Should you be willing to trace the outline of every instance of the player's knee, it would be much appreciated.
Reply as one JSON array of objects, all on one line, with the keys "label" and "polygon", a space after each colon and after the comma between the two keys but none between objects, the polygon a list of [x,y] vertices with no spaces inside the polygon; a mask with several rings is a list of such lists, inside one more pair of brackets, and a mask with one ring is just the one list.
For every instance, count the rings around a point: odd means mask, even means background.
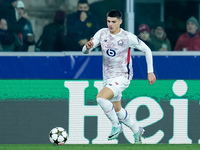
[{"label": "player's knee", "polygon": [[97,97],[96,100],[98,104],[104,103],[102,102],[106,99],[99,97]]},{"label": "player's knee", "polygon": [[96,97],[96,99],[101,98],[101,94],[99,92]]},{"label": "player's knee", "polygon": [[103,93],[102,92],[98,93],[98,95],[96,96],[96,100],[98,98],[103,98],[107,100],[111,100],[109,99],[113,98],[113,94],[107,93]]}]

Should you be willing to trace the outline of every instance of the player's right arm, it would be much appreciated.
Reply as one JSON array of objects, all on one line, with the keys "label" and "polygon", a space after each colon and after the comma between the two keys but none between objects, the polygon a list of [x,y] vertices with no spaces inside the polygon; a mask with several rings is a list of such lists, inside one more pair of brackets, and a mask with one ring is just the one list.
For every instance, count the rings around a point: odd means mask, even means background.
[{"label": "player's right arm", "polygon": [[99,46],[100,42],[99,38],[100,40],[100,36],[102,29],[100,30],[95,34],[93,38],[89,39],[91,40],[87,42],[82,49],[82,51],[84,54],[88,54],[89,53],[95,48],[98,46]]},{"label": "player's right arm", "polygon": [[90,41],[89,41],[85,44],[86,46],[87,51],[88,50],[92,48],[94,45],[93,38],[91,38]]}]

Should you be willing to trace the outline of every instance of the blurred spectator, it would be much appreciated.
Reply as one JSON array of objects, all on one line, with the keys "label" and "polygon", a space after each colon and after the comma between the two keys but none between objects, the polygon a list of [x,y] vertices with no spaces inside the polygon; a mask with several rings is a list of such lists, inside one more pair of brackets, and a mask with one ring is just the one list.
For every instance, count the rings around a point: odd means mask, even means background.
[{"label": "blurred spectator", "polygon": [[178,39],[175,47],[174,50],[181,51],[200,51],[200,32],[198,28],[199,28],[199,24],[197,19],[193,16],[189,18],[186,22],[186,29],[187,31],[181,35]]},{"label": "blurred spectator", "polygon": [[138,28],[138,37],[152,50],[154,50],[155,49],[152,43],[151,42],[150,33],[150,29],[148,25],[146,24],[141,24]]},{"label": "blurred spectator", "polygon": [[18,1],[17,6],[17,11],[19,18],[19,20],[17,22],[19,26],[19,30],[18,35],[21,39],[23,43],[22,47],[19,47],[21,48],[16,50],[18,51],[28,51],[28,49],[30,45],[34,45],[34,34],[32,28],[31,22],[28,20],[28,16],[26,12],[25,11],[25,6],[23,2],[22,1]]},{"label": "blurred spectator", "polygon": [[87,0],[79,0],[77,6],[77,12],[74,13],[67,16],[67,33],[66,44],[67,50],[74,51],[81,51],[83,46],[87,43],[94,34],[98,31],[99,27],[98,19],[88,10],[90,9],[89,4]]},{"label": "blurred spectator", "polygon": [[15,39],[14,35],[9,32],[8,29],[7,22],[5,18],[0,18],[0,51],[14,51],[15,47]]},{"label": "blurred spectator", "polygon": [[168,38],[167,39],[167,35],[165,31],[165,26],[163,22],[158,22],[156,25],[155,29],[151,32],[151,41],[155,49],[153,50],[158,51],[169,51],[173,50],[171,48],[171,44]]},{"label": "blurred spectator", "polygon": [[35,46],[35,51],[64,51],[65,49],[65,28],[66,30],[65,21],[65,17],[66,19],[65,12],[63,11],[59,10],[55,12],[54,21],[54,22],[49,24],[44,27],[43,32]]},{"label": "blurred spectator", "polygon": [[16,17],[17,14],[15,10],[18,0],[2,0],[2,4],[0,6],[0,16],[1,16],[7,20],[8,28],[9,31],[17,33],[18,31],[18,27]]}]

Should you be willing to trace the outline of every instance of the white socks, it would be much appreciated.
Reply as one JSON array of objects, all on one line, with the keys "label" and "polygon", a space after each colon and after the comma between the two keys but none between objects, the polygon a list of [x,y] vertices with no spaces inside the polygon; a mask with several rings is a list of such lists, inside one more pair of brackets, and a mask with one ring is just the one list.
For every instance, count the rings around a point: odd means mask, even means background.
[{"label": "white socks", "polygon": [[119,126],[119,121],[117,116],[113,105],[109,100],[102,98],[97,98],[97,101],[100,106],[101,107],[108,118],[112,123],[112,126],[117,127]]},{"label": "white socks", "polygon": [[134,134],[138,132],[139,130],[138,124],[134,123],[133,119],[131,119],[129,114],[128,113],[124,108],[120,108],[122,109],[118,112],[115,112],[114,106],[113,105],[109,100],[102,98],[97,98],[97,101],[100,106],[101,107],[108,118],[112,123],[112,126],[116,127],[119,126],[119,121],[120,121],[124,124],[131,129]]},{"label": "white socks", "polygon": [[119,121],[121,121],[123,123],[132,130],[134,134],[138,132],[139,130],[139,128],[136,123],[135,124],[132,118],[130,118],[130,116],[127,111],[123,108],[120,108],[122,109],[118,112],[115,113],[117,114]]}]

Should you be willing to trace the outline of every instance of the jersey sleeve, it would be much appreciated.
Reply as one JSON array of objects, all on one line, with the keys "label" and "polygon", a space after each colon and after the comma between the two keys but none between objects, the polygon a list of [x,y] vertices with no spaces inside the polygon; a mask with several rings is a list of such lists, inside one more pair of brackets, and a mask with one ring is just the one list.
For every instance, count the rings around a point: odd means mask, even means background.
[{"label": "jersey sleeve", "polygon": [[93,47],[88,50],[87,49],[85,44],[83,48],[82,47],[82,51],[85,55],[86,54],[90,53],[93,49],[100,45],[100,36],[102,29],[98,31],[97,31],[93,38],[93,40],[92,40],[94,44]]},{"label": "jersey sleeve", "polygon": [[153,61],[151,49],[142,41],[135,35],[131,33],[127,36],[129,36],[129,39],[130,47],[135,48],[145,53],[145,55],[147,66],[147,72],[150,73],[154,71],[153,68]]}]

